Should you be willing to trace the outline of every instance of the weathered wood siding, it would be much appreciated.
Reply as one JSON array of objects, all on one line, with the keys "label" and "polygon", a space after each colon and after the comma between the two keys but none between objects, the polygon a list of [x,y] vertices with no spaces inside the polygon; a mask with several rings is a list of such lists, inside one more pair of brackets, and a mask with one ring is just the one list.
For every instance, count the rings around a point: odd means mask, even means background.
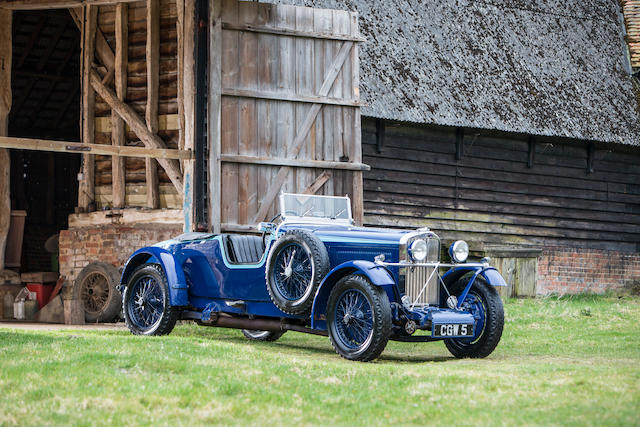
[{"label": "weathered wood siding", "polygon": [[[212,202],[213,218],[219,218],[223,229],[237,230],[239,226],[262,221],[276,214],[276,204],[269,194],[276,195],[280,192],[303,192],[319,178],[325,182],[317,194],[336,195],[350,194],[356,205],[361,194],[355,182],[362,172],[333,168],[329,165],[314,167],[301,167],[296,161],[315,160],[349,163],[361,163],[358,48],[356,42],[359,38],[357,15],[352,12],[234,1],[222,1],[220,102],[218,106],[213,95],[209,110],[220,108],[219,140],[220,158],[212,157],[211,162],[220,162],[219,169],[212,164],[211,190],[214,200],[219,191],[219,202]],[[213,50],[210,61],[216,61],[216,54]],[[284,160],[286,166],[273,164]],[[334,66],[338,75],[331,77]],[[325,168],[331,176],[326,180]],[[213,146],[218,142],[213,140],[209,143]]]},{"label": "weathered wood siding", "polygon": [[640,238],[640,152],[629,149],[625,152],[611,145],[592,146],[590,162],[589,144],[579,141],[566,141],[548,138],[537,138],[533,143],[534,153],[529,153],[530,142],[527,137],[471,130],[464,130],[462,157],[457,161],[456,129],[386,122],[382,139],[376,137],[376,120],[366,118],[363,122],[363,160],[373,168],[364,174],[365,224],[405,227],[429,226],[445,239],[464,238],[472,242],[472,249],[481,247],[480,243],[567,246],[575,247],[637,251]]},{"label": "weathered wood siding", "polygon": [[[159,11],[160,30],[158,104],[158,134],[169,148],[178,148],[179,140],[179,127],[177,88],[177,9],[175,0],[160,0]],[[147,71],[146,56],[147,34],[147,7],[145,1],[128,3],[128,37],[126,79],[126,95],[124,101],[142,118],[146,116],[147,102]],[[124,205],[128,207],[144,207],[148,206],[147,195],[145,158],[125,157],[125,196]],[[110,156],[95,156],[95,187],[96,205],[98,209],[113,205],[112,192],[112,161]],[[95,133],[95,143],[112,145],[112,130],[111,109],[107,103],[96,94],[95,109],[96,120]],[[115,31],[116,5],[104,5],[99,7],[97,23],[112,51],[116,52],[116,36]],[[182,195],[178,195],[163,168],[157,168],[159,181],[159,208],[182,208]],[[127,126],[126,133],[126,145],[143,147],[144,145]],[[108,85],[113,88],[113,82]]]}]

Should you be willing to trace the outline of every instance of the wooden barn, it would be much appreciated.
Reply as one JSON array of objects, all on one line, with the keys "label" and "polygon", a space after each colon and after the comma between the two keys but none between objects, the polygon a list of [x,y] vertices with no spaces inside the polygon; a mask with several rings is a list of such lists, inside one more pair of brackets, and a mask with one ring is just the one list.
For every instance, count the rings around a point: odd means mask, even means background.
[{"label": "wooden barn", "polygon": [[[640,161],[638,87],[631,65],[639,63],[633,37],[640,33],[636,0],[619,3],[605,0],[492,4],[473,1],[441,1],[289,0],[275,3],[228,0],[0,0],[0,266],[15,272],[58,272],[66,278],[65,299],[74,301],[105,292],[125,260],[135,249],[186,231],[247,232],[275,213],[274,200],[280,191],[350,195],[356,220],[368,226],[430,227],[447,242],[461,238],[469,241],[475,256],[491,256],[511,285],[510,296],[617,289],[640,279]],[[5,272],[2,280],[22,285],[19,275]],[[87,265],[94,266],[94,279],[87,281]]]},{"label": "wooden barn", "polygon": [[429,226],[449,241],[464,238],[478,255],[491,256],[513,288],[507,292],[517,295],[584,292],[623,287],[640,281],[640,131],[637,70],[640,65],[640,1],[630,0],[621,2],[602,0],[555,2],[540,0],[530,2],[420,1],[300,0],[300,4],[358,11],[361,31],[367,42],[361,46],[362,146],[364,162],[372,167],[364,176],[364,223],[370,225],[410,227]]}]

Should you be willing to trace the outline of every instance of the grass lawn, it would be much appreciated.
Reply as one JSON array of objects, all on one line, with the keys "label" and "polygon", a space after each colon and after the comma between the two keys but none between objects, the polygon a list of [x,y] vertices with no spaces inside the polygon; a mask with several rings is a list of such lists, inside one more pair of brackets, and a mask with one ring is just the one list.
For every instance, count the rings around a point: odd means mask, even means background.
[{"label": "grass lawn", "polygon": [[640,298],[580,296],[572,298],[506,301],[506,325],[501,344],[489,358],[478,360],[453,360],[442,343],[417,344],[390,342],[380,359],[371,363],[348,362],[335,354],[327,338],[289,332],[275,343],[248,343],[239,331],[183,324],[167,337],[135,337],[124,331],[62,331],[52,332],[0,330],[0,424],[81,424],[90,425],[135,424],[271,424],[292,426],[302,424],[341,425],[391,424],[518,425],[544,424],[571,425],[640,425]]}]

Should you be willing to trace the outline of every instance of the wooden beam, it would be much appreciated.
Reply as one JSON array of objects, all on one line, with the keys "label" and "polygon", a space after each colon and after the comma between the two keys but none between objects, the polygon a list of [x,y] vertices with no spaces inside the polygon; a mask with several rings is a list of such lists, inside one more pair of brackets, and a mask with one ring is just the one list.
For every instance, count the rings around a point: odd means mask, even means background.
[{"label": "wooden beam", "polygon": [[[194,150],[195,146],[195,41],[196,25],[195,18],[196,0],[183,0],[183,29],[182,34],[187,36],[182,38],[183,48],[183,66],[182,70],[184,115],[184,149],[189,150]],[[194,194],[193,178],[194,168],[194,163],[192,160],[183,162],[184,201],[183,205],[184,215],[184,232],[195,231],[193,204]]]},{"label": "wooden beam", "polygon": [[[90,76],[95,55],[95,40],[98,8],[95,6],[85,6],[85,19],[83,23],[82,38],[83,42],[82,49],[82,99],[81,103],[82,127],[82,142],[86,144],[91,144],[94,142],[95,130],[95,94],[91,86],[90,80]],[[83,155],[82,172],[82,179],[79,184],[78,203],[78,208],[82,211],[87,211],[95,198],[94,182],[95,174],[95,160],[94,156],[90,154]]]},{"label": "wooden beam", "polygon": [[[179,118],[177,114],[168,114],[164,115],[158,115],[158,121],[159,125],[158,128],[160,131],[167,130],[179,130]],[[112,121],[110,117],[96,117],[95,124],[97,133],[110,133],[112,130]],[[125,130],[129,131],[130,129],[125,125]]]},{"label": "wooden beam", "polygon": [[[364,187],[363,172],[355,170],[352,174],[352,215],[356,225],[362,226],[364,219]],[[352,145],[351,150],[352,150],[351,159],[354,162],[362,162],[362,150],[361,111],[359,108],[355,108],[351,119],[354,125],[351,140]],[[352,62],[351,66],[352,78],[352,95],[359,101],[360,95],[360,82],[359,45],[355,45],[351,53],[351,58]],[[357,26],[357,16],[352,15],[352,28]],[[384,137],[386,132],[384,119],[382,121],[383,127],[382,132]]]},{"label": "wooden beam", "polygon": [[5,148],[68,153],[85,154],[89,152],[94,155],[101,155],[131,157],[163,159],[168,160],[183,160],[192,158],[192,151],[162,148],[151,148],[128,146],[119,146],[103,144],[88,144],[77,142],[50,140],[12,137],[6,137],[2,136],[0,139],[0,148]]},{"label": "wooden beam", "polygon": [[229,88],[223,88],[221,95],[226,96],[240,97],[284,101],[307,103],[314,103],[328,105],[334,105],[356,107],[362,106],[362,102],[355,100],[349,100],[340,98],[324,97],[309,95],[299,95],[291,93],[266,92],[262,91],[239,89]]},{"label": "wooden beam", "polygon": [[84,6],[114,5],[120,3],[131,3],[141,0],[0,0],[0,8],[11,10],[36,10],[55,9],[74,8]]},{"label": "wooden beam", "polygon": [[222,101],[221,97],[222,81],[222,0],[211,0],[209,6],[209,21],[211,25],[209,45],[210,55],[209,54],[208,121],[209,165],[209,207],[209,222],[211,231],[215,233],[221,233],[221,205],[222,201],[221,174],[221,109]]},{"label": "wooden beam", "polygon": [[[115,56],[105,37],[100,28],[96,26],[95,52],[99,60],[108,70],[107,78],[105,84],[110,83],[111,79],[108,77],[113,77],[115,65]],[[82,20],[81,9],[69,9],[69,13],[80,30],[82,30]]]},{"label": "wooden beam", "polygon": [[[266,194],[261,201],[260,206],[256,215],[253,219],[253,223],[257,223],[263,220],[266,216],[271,205],[272,204],[291,170],[290,166],[282,166],[270,186]],[[354,45],[352,41],[345,41],[342,45],[336,57],[331,65],[320,89],[318,95],[322,97],[327,96],[333,84],[345,61]],[[319,104],[313,104],[300,126],[290,148],[289,154],[289,158],[294,159],[296,158],[322,106]]]},{"label": "wooden beam", "polygon": [[338,40],[339,41],[364,42],[367,40],[362,37],[345,34],[337,34],[318,32],[293,30],[293,29],[276,28],[272,27],[251,25],[252,24],[238,25],[224,22],[222,25],[222,30],[236,31],[251,32],[276,35],[285,36],[290,36],[298,38],[305,38],[322,39],[334,41]]},{"label": "wooden beam", "polygon": [[595,172],[594,164],[595,160],[595,144],[591,142],[589,142],[587,148],[587,174],[590,174]]},{"label": "wooden beam", "polygon": [[313,183],[308,186],[304,191],[303,194],[314,194],[331,178],[330,174],[326,171],[325,171],[315,179]]},{"label": "wooden beam", "polygon": [[[114,69],[116,94],[119,100],[124,101],[126,96],[127,86],[128,42],[128,5],[125,3],[120,3],[116,6],[115,17],[115,30],[116,48]],[[124,158],[115,155],[112,159],[112,186],[113,208],[120,208],[124,207],[126,194],[125,177],[125,169]],[[126,145],[126,136],[125,123],[116,112],[111,111],[112,135],[112,145],[118,147]]]},{"label": "wooden beam", "polygon": [[100,211],[84,214],[73,214],[69,216],[69,227],[73,228],[114,224],[132,225],[137,224],[180,224],[182,221],[182,211],[178,209],[172,209],[152,210],[136,208],[128,208],[126,209]]},{"label": "wooden beam", "polygon": [[532,168],[534,166],[535,162],[535,137],[531,136],[529,136],[528,143],[528,155],[527,166],[528,168]]},{"label": "wooden beam", "polygon": [[[12,11],[0,10],[0,136],[7,136],[8,126],[8,118],[12,103],[11,82],[12,56]],[[11,211],[10,184],[10,160],[9,151],[5,149],[0,149],[0,271],[4,270],[5,264],[5,252],[7,237],[10,225]]]},{"label": "wooden beam", "polygon": [[176,77],[178,113],[178,149],[184,149],[184,93],[184,70],[184,56],[183,35],[184,27],[183,23],[184,19],[184,0],[176,0],[176,9],[177,13],[176,26],[177,52],[177,77]]},{"label": "wooden beam", "polygon": [[456,129],[456,134],[455,138],[456,142],[456,154],[455,156],[456,160],[460,160],[463,158],[464,154],[464,132],[463,128],[459,127],[457,128]]},{"label": "wooden beam", "polygon": [[383,119],[376,119],[376,151],[381,154],[384,146],[385,136],[385,120]]},{"label": "wooden beam", "polygon": [[[147,127],[151,133],[158,134],[159,65],[160,49],[160,7],[159,0],[147,0],[146,5],[146,22],[147,26],[146,53],[147,79],[147,99],[145,115]],[[154,209],[159,208],[158,176],[157,167],[157,163],[154,159],[148,158],[145,161],[145,166],[147,193],[147,207]]]},{"label": "wooden beam", "polygon": [[[148,130],[144,122],[131,107],[119,100],[114,92],[103,84],[100,77],[95,71],[91,71],[91,85],[100,96],[111,108],[117,112],[141,141],[149,148],[162,149],[167,149],[163,140]],[[166,172],[169,178],[176,188],[179,194],[183,194],[183,184],[182,175],[179,165],[175,160],[163,159],[157,160]]]},{"label": "wooden beam", "polygon": [[356,171],[369,171],[371,167],[365,164],[359,163],[332,161],[282,158],[259,157],[240,155],[221,155],[219,159],[223,162],[246,164],[250,164],[299,167],[310,168],[347,170]]}]

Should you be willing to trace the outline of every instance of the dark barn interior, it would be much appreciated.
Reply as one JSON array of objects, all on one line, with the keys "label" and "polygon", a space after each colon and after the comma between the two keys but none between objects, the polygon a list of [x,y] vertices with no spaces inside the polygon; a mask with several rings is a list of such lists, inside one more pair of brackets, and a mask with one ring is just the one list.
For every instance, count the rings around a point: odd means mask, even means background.
[{"label": "dark barn interior", "polygon": [[[15,11],[13,21],[13,57],[12,80],[13,104],[9,118],[9,136],[15,137],[79,141],[80,51],[80,32],[66,9],[41,11]],[[77,177],[80,167],[81,156],[73,154],[23,150],[11,150],[11,209],[26,211],[26,219],[22,252],[21,271],[57,271],[57,266],[44,246],[46,240],[68,226],[68,215],[74,211],[77,199]]]}]

